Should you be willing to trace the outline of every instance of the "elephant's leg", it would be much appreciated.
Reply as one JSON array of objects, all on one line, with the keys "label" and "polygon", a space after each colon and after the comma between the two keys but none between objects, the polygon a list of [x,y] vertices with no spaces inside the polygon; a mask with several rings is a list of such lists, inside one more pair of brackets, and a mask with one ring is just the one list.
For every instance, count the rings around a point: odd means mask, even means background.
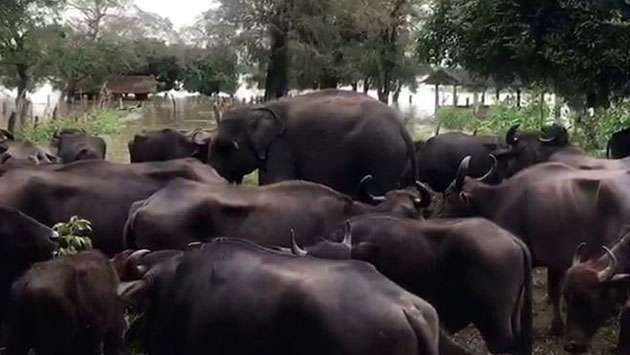
[{"label": "elephant's leg", "polygon": [[272,143],[268,153],[264,168],[259,170],[259,185],[263,185],[275,183],[288,180],[300,179],[301,178],[296,170],[296,164],[287,144],[283,142]]},{"label": "elephant's leg", "polygon": [[561,287],[563,278],[565,273],[565,269],[557,270],[548,269],[548,276],[547,280],[548,294],[551,302],[553,313],[551,328],[551,335],[559,336],[564,333],[564,325],[561,310]]}]

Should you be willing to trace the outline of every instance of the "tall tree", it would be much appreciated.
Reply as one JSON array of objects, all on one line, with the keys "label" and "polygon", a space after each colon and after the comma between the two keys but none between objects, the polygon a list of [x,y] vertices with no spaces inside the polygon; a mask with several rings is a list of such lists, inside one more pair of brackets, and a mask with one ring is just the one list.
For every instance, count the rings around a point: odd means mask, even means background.
[{"label": "tall tree", "polygon": [[26,92],[32,88],[36,83],[44,77],[44,68],[47,63],[48,55],[47,44],[51,36],[57,36],[60,32],[56,31],[55,23],[58,19],[58,13],[63,2],[55,0],[4,0],[0,8],[0,79],[4,85],[17,89],[16,107],[21,111]]},{"label": "tall tree", "polygon": [[101,32],[102,26],[107,17],[112,15],[117,11],[122,9],[128,4],[129,0],[68,0],[68,5],[77,15],[70,21],[77,30],[86,34],[91,41],[96,41]]},{"label": "tall tree", "polygon": [[626,91],[630,77],[630,44],[626,39],[630,34],[629,18],[630,8],[627,2],[616,0],[601,1],[579,0],[437,0],[433,7],[432,15],[419,42],[419,53],[432,63],[458,65],[486,76],[494,76],[503,81],[519,76],[525,83],[539,83],[566,97],[571,101],[583,101],[587,107],[607,107],[617,94]]}]

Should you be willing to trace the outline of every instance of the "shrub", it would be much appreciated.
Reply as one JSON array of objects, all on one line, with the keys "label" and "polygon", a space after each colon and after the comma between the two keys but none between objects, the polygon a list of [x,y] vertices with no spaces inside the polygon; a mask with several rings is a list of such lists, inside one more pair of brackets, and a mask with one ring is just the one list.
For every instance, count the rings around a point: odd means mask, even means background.
[{"label": "shrub", "polygon": [[51,140],[55,132],[67,128],[76,128],[85,130],[88,133],[94,135],[104,135],[113,134],[119,132],[123,125],[122,119],[124,114],[120,112],[111,110],[95,110],[76,117],[67,117],[47,120],[38,124],[30,123],[21,128],[16,135],[18,139],[38,144],[48,144]]},{"label": "shrub", "polygon": [[68,222],[64,223],[59,223],[52,227],[59,235],[59,249],[57,252],[57,256],[62,256],[73,255],[85,250],[93,249],[92,242],[90,236],[93,231],[92,226],[90,221],[81,218],[77,216],[72,216]]},{"label": "shrub", "polygon": [[467,130],[475,126],[477,120],[473,113],[471,109],[465,108],[447,107],[443,107],[438,109],[437,116],[437,121],[440,126],[447,129],[454,130]]}]

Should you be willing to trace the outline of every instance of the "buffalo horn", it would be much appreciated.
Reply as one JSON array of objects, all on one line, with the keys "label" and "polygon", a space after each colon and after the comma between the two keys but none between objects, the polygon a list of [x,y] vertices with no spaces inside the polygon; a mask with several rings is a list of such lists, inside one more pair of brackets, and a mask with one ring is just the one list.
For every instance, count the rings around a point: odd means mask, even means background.
[{"label": "buffalo horn", "polygon": [[461,191],[464,181],[465,177],[467,176],[470,164],[471,156],[465,156],[461,161],[458,167],[456,176],[454,180],[448,190]]},{"label": "buffalo horn", "polygon": [[152,252],[150,251],[152,250],[144,249],[139,249],[141,250],[137,250],[132,253],[131,254],[128,259],[128,262],[132,263],[136,263],[144,256]]},{"label": "buffalo horn", "polygon": [[294,255],[302,257],[307,255],[307,251],[301,248],[297,243],[295,237],[295,232],[292,228],[290,232],[291,236],[291,248]]},{"label": "buffalo horn", "polygon": [[603,270],[599,272],[598,273],[598,278],[600,282],[604,282],[610,280],[614,275],[617,268],[618,262],[617,258],[616,257],[608,247],[602,246],[603,249],[609,257],[609,263],[607,267]]},{"label": "buffalo horn", "polygon": [[346,246],[350,248],[352,247],[352,240],[351,225],[349,221],[346,221],[344,228],[344,238],[342,243]]},{"label": "buffalo horn", "polygon": [[506,137],[506,143],[509,145],[515,145],[518,141],[518,137],[516,137],[516,133],[518,129],[520,126],[518,123],[517,125],[513,125],[507,132]]},{"label": "buffalo horn", "polygon": [[582,242],[577,247],[574,253],[573,259],[572,261],[572,265],[576,265],[581,263],[581,253],[583,249],[587,244],[588,243]]},{"label": "buffalo horn", "polygon": [[232,143],[233,147],[235,150],[239,150],[240,149],[240,145],[239,144],[235,139]]},{"label": "buffalo horn", "polygon": [[496,172],[498,165],[498,161],[495,155],[491,154],[489,154],[489,156],[492,161],[492,165],[489,170],[486,174],[479,178],[476,179],[481,182],[482,182],[489,178],[490,177]]},{"label": "buffalo horn", "polygon": [[377,202],[382,202],[386,200],[385,196],[376,196],[370,193],[367,188],[367,185],[373,181],[373,175],[369,174],[368,174],[360,180],[359,185],[359,191],[365,191],[372,203]]},{"label": "buffalo horn", "polygon": [[549,138],[541,137],[538,138],[539,142],[546,144],[548,143],[552,143],[556,141],[558,137],[556,136],[554,136]]},{"label": "buffalo horn", "polygon": [[431,203],[431,195],[426,185],[419,181],[415,181],[415,185],[420,195],[420,200],[417,207],[424,208],[428,207]]}]

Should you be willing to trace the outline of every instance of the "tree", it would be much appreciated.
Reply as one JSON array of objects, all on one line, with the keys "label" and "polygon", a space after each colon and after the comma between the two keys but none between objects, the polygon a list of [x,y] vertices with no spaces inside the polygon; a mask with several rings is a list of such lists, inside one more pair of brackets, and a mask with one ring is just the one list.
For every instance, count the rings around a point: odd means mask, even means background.
[{"label": "tree", "polygon": [[208,96],[222,92],[230,94],[235,93],[238,87],[238,76],[237,58],[234,52],[229,48],[215,48],[213,49],[204,51],[202,55],[190,62],[185,69],[184,80],[184,88],[189,91],[194,92],[198,92]]},{"label": "tree", "polygon": [[599,108],[606,107],[620,94],[626,94],[630,77],[630,43],[625,39],[630,33],[629,19],[630,6],[619,0],[598,1],[580,0],[529,1],[521,0],[439,0],[434,3],[431,16],[419,41],[419,53],[431,63],[461,66],[474,72],[508,81],[518,76],[527,84],[537,83],[564,96],[571,102],[586,102],[583,106]]},{"label": "tree", "polygon": [[101,33],[101,29],[106,17],[113,15],[118,10],[122,9],[128,4],[128,0],[68,0],[68,6],[77,13],[75,19],[70,21],[77,31],[81,32],[86,34],[90,40],[95,41]]},{"label": "tree", "polygon": [[4,85],[10,88],[17,88],[16,106],[21,118],[25,95],[35,84],[45,76],[45,67],[48,59],[47,44],[51,38],[60,35],[55,24],[62,1],[53,0],[5,0],[0,7],[0,79]]}]

